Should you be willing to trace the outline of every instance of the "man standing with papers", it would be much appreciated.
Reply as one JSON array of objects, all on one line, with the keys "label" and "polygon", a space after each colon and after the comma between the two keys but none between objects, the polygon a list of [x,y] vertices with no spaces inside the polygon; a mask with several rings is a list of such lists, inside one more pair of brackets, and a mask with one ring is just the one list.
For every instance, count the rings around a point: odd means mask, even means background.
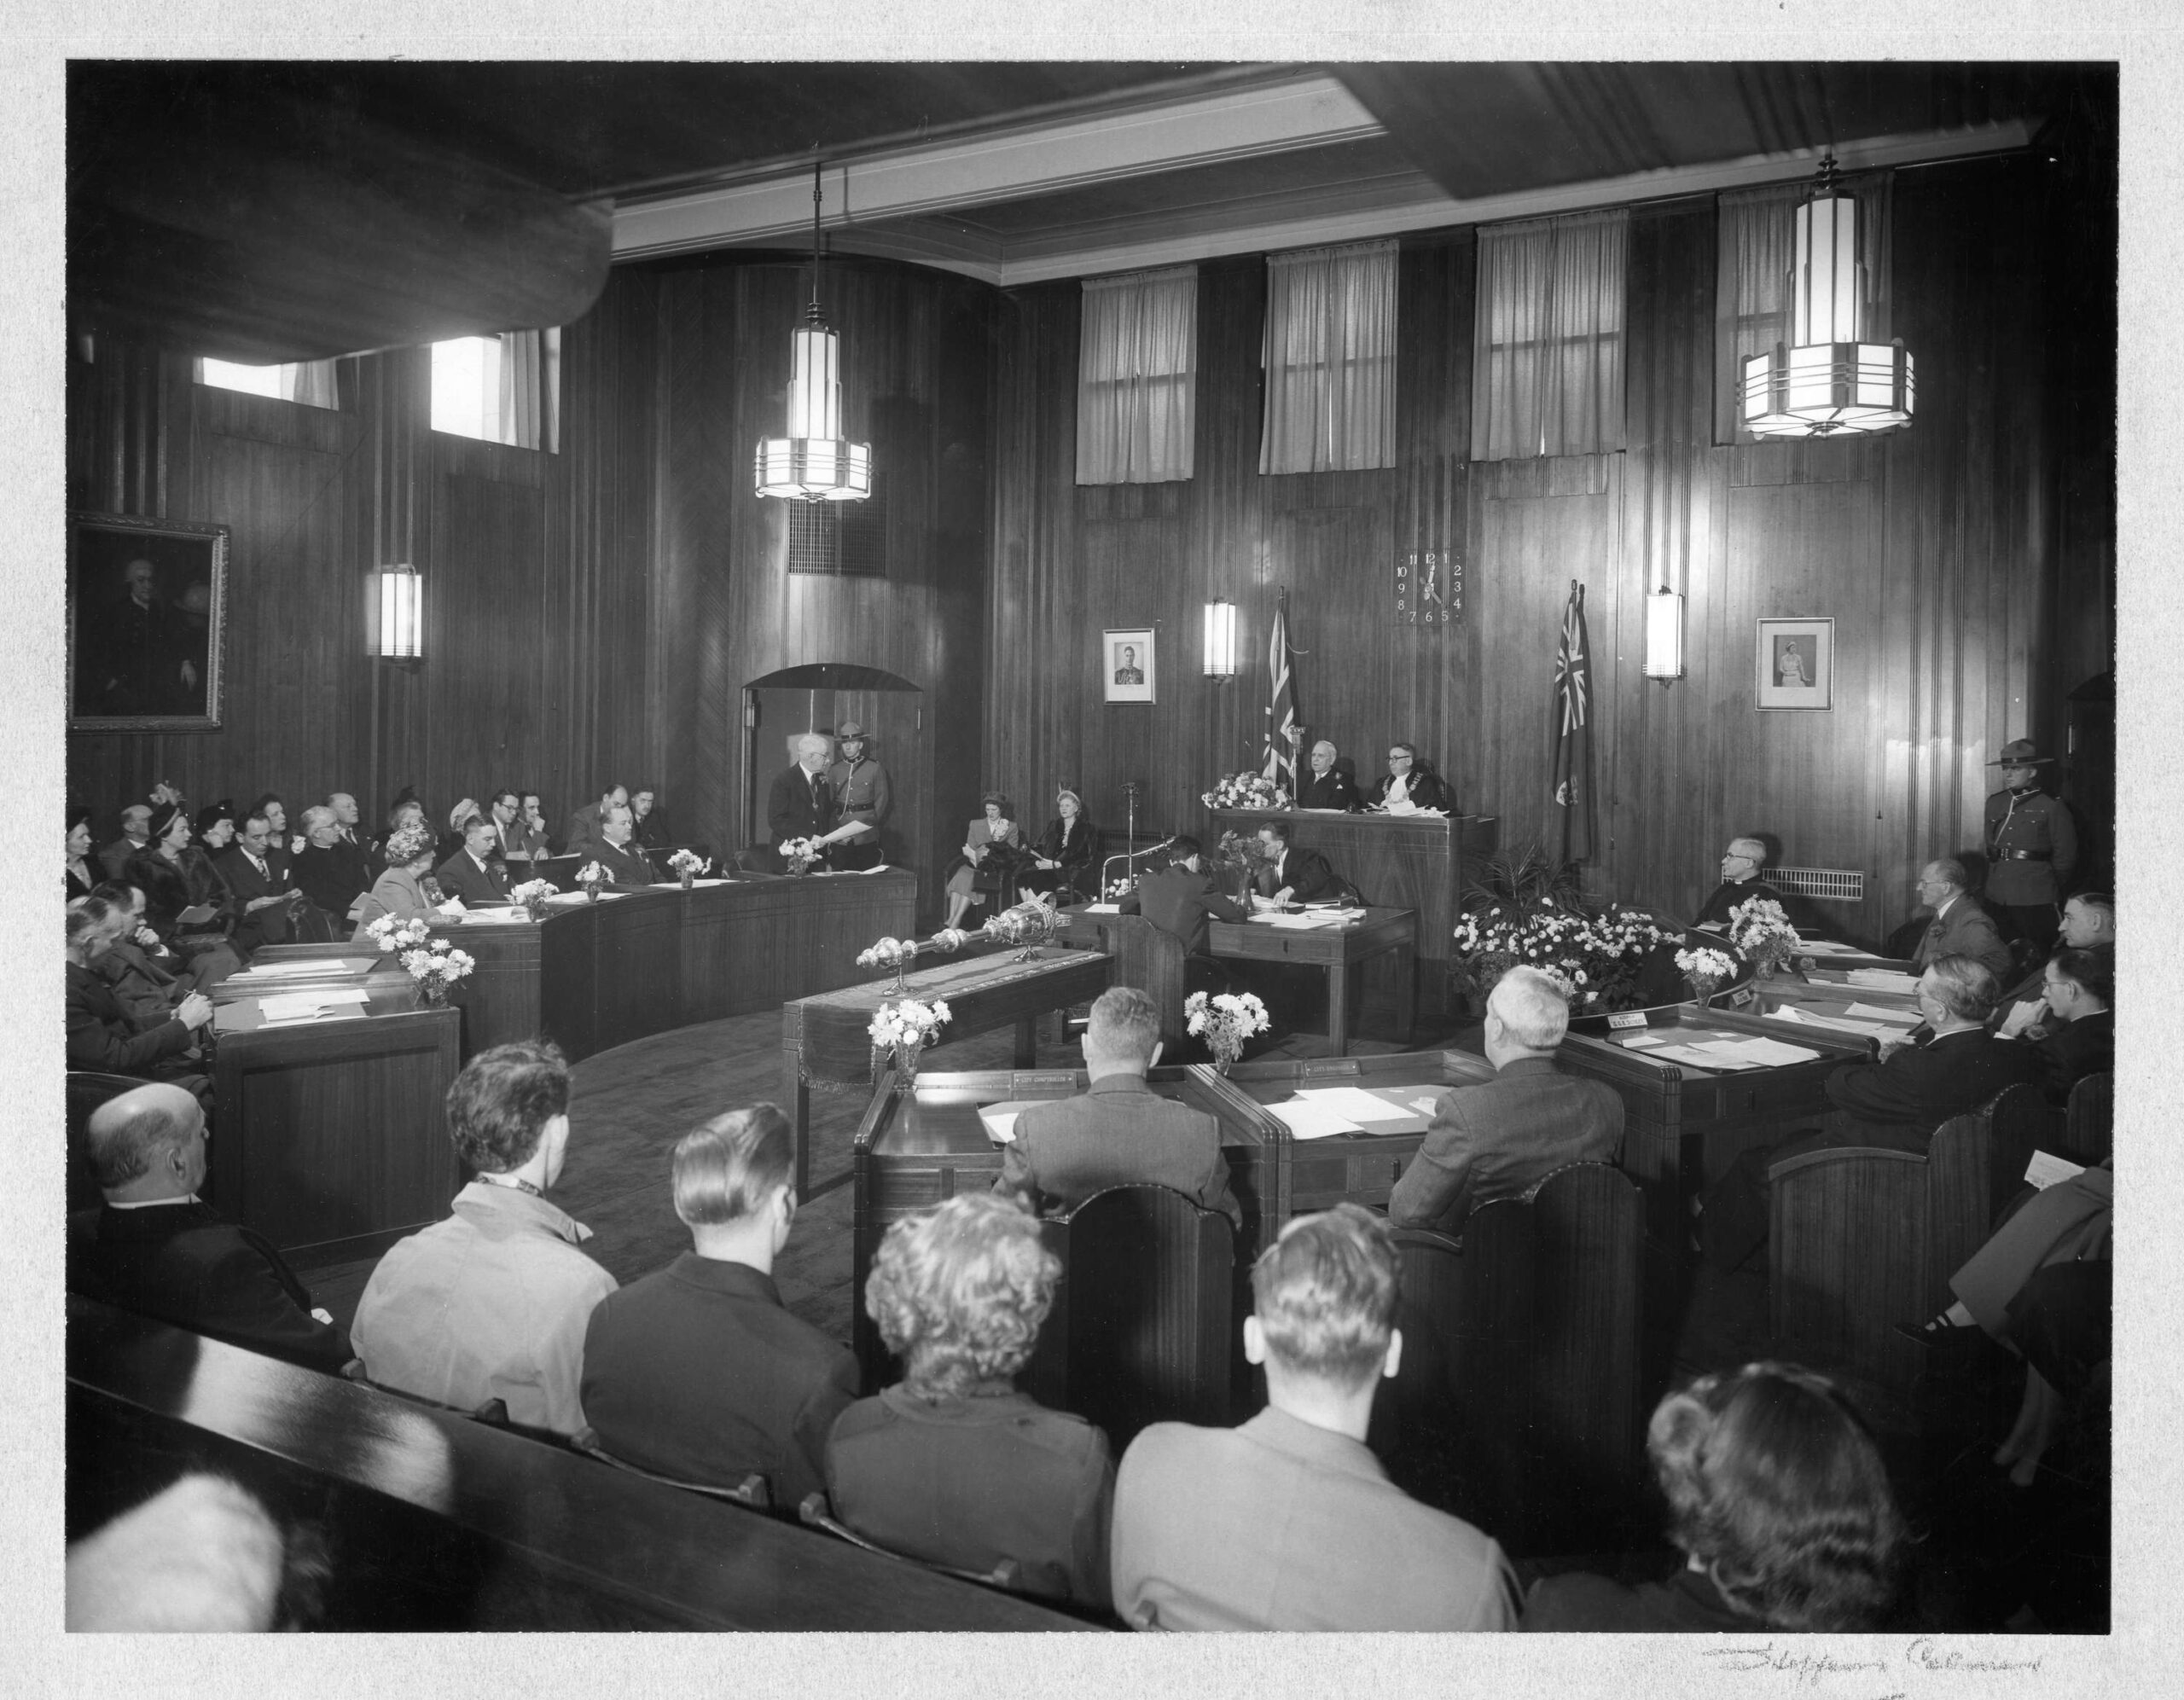
[{"label": "man standing with papers", "polygon": [[1612,1160],[1619,1147],[1625,1117],[1622,1099],[1606,1082],[1562,1075],[1552,1061],[1568,1027],[1567,1002],[1557,981],[1538,970],[1521,966],[1509,969],[1490,995],[1484,1024],[1485,1053],[1497,1071],[1493,1081],[1455,1089],[1442,1099],[1415,1158],[1399,1178],[1390,1198],[1389,1217],[1395,1224],[1460,1234],[1465,1215],[1477,1204],[1520,1195],[1552,1171],[1571,1163]]}]

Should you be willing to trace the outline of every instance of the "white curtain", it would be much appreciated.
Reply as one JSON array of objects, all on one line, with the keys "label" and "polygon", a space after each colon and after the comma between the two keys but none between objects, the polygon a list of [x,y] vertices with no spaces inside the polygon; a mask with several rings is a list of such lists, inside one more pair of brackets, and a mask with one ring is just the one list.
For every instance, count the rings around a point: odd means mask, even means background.
[{"label": "white curtain", "polygon": [[194,376],[196,382],[331,409],[339,409],[334,359],[260,367],[246,366],[200,357],[194,362]]},{"label": "white curtain", "polygon": [[1389,467],[1395,463],[1395,422],[1397,243],[1391,241],[1269,256],[1264,341],[1265,402],[1259,469],[1263,474]]},{"label": "white curtain", "polygon": [[1623,333],[1628,212],[1618,209],[1499,226],[1481,230],[1478,241],[1478,297],[1474,339],[1472,459],[1484,461],[1608,452],[1623,447]]},{"label": "white curtain", "polygon": [[[1786,281],[1793,259],[1794,214],[1809,190],[1803,183],[1721,194],[1718,201],[1715,441],[1722,444],[1760,441],[1740,424],[1739,392],[1744,360],[1791,339]],[[1891,339],[1892,171],[1845,175],[1839,185],[1856,203],[1864,294],[1864,339],[1885,344]]]},{"label": "white curtain", "polygon": [[553,327],[543,330],[525,330],[501,334],[497,401],[498,440],[527,449],[558,452],[560,329]]},{"label": "white curtain", "polygon": [[1196,267],[1089,280],[1083,283],[1076,481],[1079,485],[1188,480],[1193,475],[1196,335]]}]

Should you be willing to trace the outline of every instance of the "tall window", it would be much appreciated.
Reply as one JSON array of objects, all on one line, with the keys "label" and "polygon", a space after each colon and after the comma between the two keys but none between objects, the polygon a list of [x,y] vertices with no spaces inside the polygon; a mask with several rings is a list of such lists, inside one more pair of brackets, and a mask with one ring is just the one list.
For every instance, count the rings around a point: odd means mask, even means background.
[{"label": "tall window", "polygon": [[432,345],[432,429],[531,449],[558,451],[560,329],[555,328],[450,340]]},{"label": "tall window", "polygon": [[1266,322],[1263,351],[1266,395],[1259,470],[1265,474],[1391,467],[1395,462],[1395,418],[1397,243],[1390,241],[1269,256]]},{"label": "tall window", "polygon": [[1623,370],[1627,209],[1618,209],[1485,228],[1479,234],[1478,306],[1474,337],[1472,459],[1486,461],[1606,452],[1623,447]]},{"label": "tall window", "polygon": [[1195,380],[1196,268],[1187,268],[1089,280],[1083,286],[1076,482],[1081,484],[1163,482],[1192,478]]},{"label": "tall window", "polygon": [[[1722,194],[1718,197],[1715,441],[1723,444],[1760,441],[1740,424],[1739,392],[1744,360],[1791,339],[1787,276],[1793,260],[1795,212],[1809,192],[1807,184],[1794,183]],[[1857,205],[1866,341],[1886,344],[1891,339],[1891,242],[1893,171],[1844,175],[1839,186]]]},{"label": "tall window", "polygon": [[253,367],[205,357],[195,362],[195,380],[208,386],[328,409],[338,408],[334,359]]}]

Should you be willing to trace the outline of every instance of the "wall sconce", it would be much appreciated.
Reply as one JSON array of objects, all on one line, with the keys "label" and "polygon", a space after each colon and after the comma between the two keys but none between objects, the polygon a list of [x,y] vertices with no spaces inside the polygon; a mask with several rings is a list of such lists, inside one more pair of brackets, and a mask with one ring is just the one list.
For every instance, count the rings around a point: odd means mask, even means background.
[{"label": "wall sconce", "polygon": [[412,565],[398,564],[380,567],[377,572],[377,625],[375,653],[382,659],[419,660],[422,654],[423,598],[422,576]]},{"label": "wall sconce", "polygon": [[1683,596],[1664,587],[1646,596],[1644,676],[1661,682],[1664,685],[1684,676],[1683,630]]},{"label": "wall sconce", "polygon": [[1205,605],[1203,668],[1205,677],[1223,682],[1232,682],[1238,674],[1236,605],[1224,599],[1219,599]]}]

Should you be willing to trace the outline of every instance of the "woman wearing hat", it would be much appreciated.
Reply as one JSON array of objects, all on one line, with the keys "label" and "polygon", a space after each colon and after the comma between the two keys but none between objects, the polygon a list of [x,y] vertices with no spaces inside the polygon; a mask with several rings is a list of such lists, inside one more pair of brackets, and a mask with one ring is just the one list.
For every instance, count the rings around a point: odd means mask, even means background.
[{"label": "woman wearing hat", "polygon": [[[838,821],[828,858],[831,866],[840,870],[860,871],[879,866],[883,859],[880,831],[889,812],[892,802],[890,780],[883,765],[868,755],[866,730],[854,720],[843,722],[838,733],[841,757],[828,769],[828,780],[834,792]],[[852,822],[860,824],[867,830],[841,837]]]},{"label": "woman wearing hat", "polygon": [[987,895],[998,893],[1022,854],[1024,835],[1014,819],[1014,807],[1004,793],[989,791],[981,798],[985,817],[971,822],[960,856],[950,864],[946,884],[950,906],[946,925],[961,927],[971,909],[985,902]]},{"label": "woman wearing hat", "polygon": [[[176,954],[197,967],[196,958],[225,951],[233,970],[241,966],[229,943],[239,905],[203,849],[192,843],[192,822],[177,804],[166,802],[152,809],[148,846],[130,856],[125,873],[125,881],[145,893],[145,920]],[[233,807],[223,800],[199,812],[211,833],[233,832]],[[200,984],[210,983],[205,972],[192,975]]]},{"label": "woman wearing hat", "polygon": [[386,867],[358,908],[353,942],[369,943],[368,926],[385,914],[401,920],[435,917],[439,906],[436,886],[427,883],[435,862],[435,838],[428,827],[420,824],[398,828],[390,837],[383,850]]},{"label": "woman wearing hat", "polygon": [[2053,949],[2059,927],[2059,904],[2068,888],[2077,851],[2075,827],[2067,805],[2041,789],[2041,768],[2053,765],[2053,758],[2040,755],[2031,741],[2020,740],[2006,743],[1997,761],[1987,764],[2001,768],[2004,788],[1987,797],[1984,810],[1989,871],[1984,895],[1987,906],[2043,956]]},{"label": "woman wearing hat", "polygon": [[1025,892],[1053,892],[1062,903],[1089,900],[1096,894],[1099,832],[1084,815],[1080,797],[1066,786],[1057,793],[1057,814],[1033,849],[1031,866],[1019,876],[1019,885]]}]

